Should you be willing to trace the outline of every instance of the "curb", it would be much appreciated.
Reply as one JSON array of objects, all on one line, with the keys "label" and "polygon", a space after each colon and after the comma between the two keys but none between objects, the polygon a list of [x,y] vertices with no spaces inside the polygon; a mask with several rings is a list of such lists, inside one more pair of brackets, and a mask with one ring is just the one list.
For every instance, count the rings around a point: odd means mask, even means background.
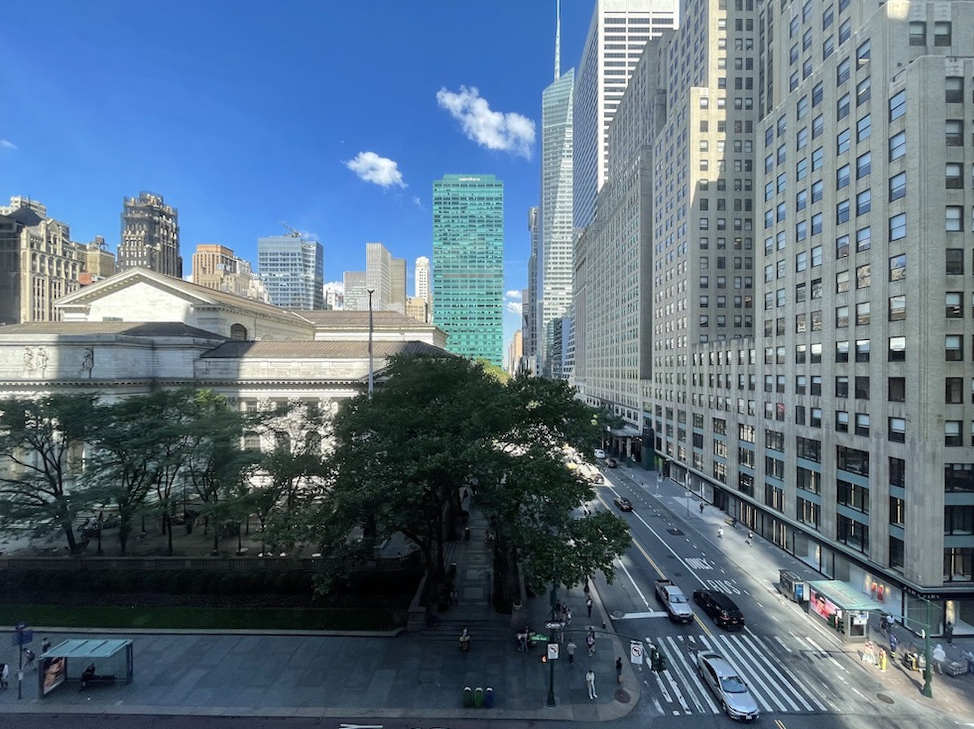
[{"label": "curb", "polygon": [[[205,635],[276,636],[334,637],[391,638],[396,637],[405,632],[405,628],[399,628],[389,631],[339,631],[323,630],[319,631],[282,629],[276,630],[242,629],[171,629],[153,628],[149,629],[135,628],[56,627],[41,626],[30,626],[34,633],[56,633],[131,635]],[[0,626],[0,633],[15,633],[14,626]]]},{"label": "curb", "polygon": [[591,580],[590,585],[593,602],[597,605],[605,631],[611,632],[615,655],[624,657],[623,666],[623,682],[620,687],[629,692],[632,698],[627,704],[614,699],[609,705],[597,705],[598,721],[608,721],[624,718],[634,711],[641,698],[641,689],[630,662],[627,658],[629,652],[627,647],[618,636],[615,626],[605,607],[595,581]]}]

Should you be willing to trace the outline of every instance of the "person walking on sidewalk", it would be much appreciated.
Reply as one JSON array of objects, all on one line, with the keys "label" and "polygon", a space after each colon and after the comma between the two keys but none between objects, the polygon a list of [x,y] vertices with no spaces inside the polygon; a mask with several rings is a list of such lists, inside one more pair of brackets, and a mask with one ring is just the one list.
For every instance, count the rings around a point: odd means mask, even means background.
[{"label": "person walking on sidewalk", "polygon": [[591,597],[586,598],[586,605],[588,617],[591,618],[592,612],[593,602]]},{"label": "person walking on sidewalk", "polygon": [[566,606],[565,609],[565,621],[566,625],[570,625],[573,619],[573,613],[570,608]]},{"label": "person walking on sidewalk", "polygon": [[615,665],[617,679],[617,683],[620,684],[622,683],[622,675],[623,663],[621,657],[617,657]]},{"label": "person walking on sidewalk", "polygon": [[701,514],[702,514],[704,510],[704,504],[701,500],[698,505],[700,515]]},{"label": "person walking on sidewalk", "polygon": [[0,689],[5,689],[8,687],[9,665],[6,663],[2,663],[0,666]]},{"label": "person walking on sidewalk", "polygon": [[752,533],[749,531],[746,538],[746,545],[750,545],[752,541]]},{"label": "person walking on sidewalk", "polygon": [[595,645],[596,641],[594,631],[590,631],[587,635],[585,639],[589,657],[595,655]]},{"label": "person walking on sidewalk", "polygon": [[570,639],[566,647],[568,656],[568,661],[571,666],[574,662],[574,657],[577,646],[574,641]]},{"label": "person walking on sidewalk", "polygon": [[585,678],[589,699],[594,700],[598,698],[595,687],[595,673],[590,667],[586,673]]},{"label": "person walking on sidewalk", "polygon": [[947,621],[943,633],[945,641],[949,646],[952,642],[953,630],[953,624],[951,621]]}]

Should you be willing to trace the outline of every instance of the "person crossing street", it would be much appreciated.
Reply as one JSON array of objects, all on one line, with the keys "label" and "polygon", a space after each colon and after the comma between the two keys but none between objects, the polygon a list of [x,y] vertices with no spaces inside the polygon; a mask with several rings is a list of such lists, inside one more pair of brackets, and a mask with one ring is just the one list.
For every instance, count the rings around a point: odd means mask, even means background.
[{"label": "person crossing street", "polygon": [[589,699],[594,700],[598,698],[595,686],[595,673],[590,667],[586,673],[585,678]]}]

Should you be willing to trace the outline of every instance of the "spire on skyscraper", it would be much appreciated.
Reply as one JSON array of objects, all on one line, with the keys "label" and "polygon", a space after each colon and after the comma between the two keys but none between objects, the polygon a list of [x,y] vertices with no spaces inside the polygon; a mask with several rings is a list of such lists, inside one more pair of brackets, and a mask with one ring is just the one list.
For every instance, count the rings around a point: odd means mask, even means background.
[{"label": "spire on skyscraper", "polygon": [[556,0],[556,25],[555,48],[554,71],[554,79],[557,80],[560,76],[560,0]]}]

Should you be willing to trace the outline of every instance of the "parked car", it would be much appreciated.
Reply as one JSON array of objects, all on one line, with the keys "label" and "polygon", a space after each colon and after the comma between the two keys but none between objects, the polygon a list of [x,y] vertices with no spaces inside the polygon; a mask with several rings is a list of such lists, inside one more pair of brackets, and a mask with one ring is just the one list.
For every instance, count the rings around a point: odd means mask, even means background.
[{"label": "parked car", "polygon": [[632,503],[625,497],[617,497],[614,501],[618,508],[622,511],[632,511],[633,509]]},{"label": "parked car", "polygon": [[669,579],[664,578],[656,580],[655,589],[656,597],[663,605],[671,621],[689,623],[693,621],[694,615],[686,597],[682,590]]},{"label": "parked car", "polygon": [[595,459],[600,460],[607,458],[605,452],[603,449],[594,449],[594,455]]},{"label": "parked car", "polygon": [[588,476],[589,481],[594,484],[604,484],[605,480],[604,476],[600,472],[596,471]]},{"label": "parked car", "polygon": [[719,626],[728,629],[741,629],[745,624],[744,616],[736,604],[725,593],[709,590],[698,590],[693,593],[694,602]]},{"label": "parked car", "polygon": [[606,466],[610,468],[616,468],[618,465],[618,461],[614,458],[610,457],[606,459]]},{"label": "parked car", "polygon": [[759,709],[744,680],[738,676],[728,661],[718,654],[710,651],[699,651],[696,661],[698,674],[720,703],[722,709],[730,718],[747,721],[759,719]]}]

